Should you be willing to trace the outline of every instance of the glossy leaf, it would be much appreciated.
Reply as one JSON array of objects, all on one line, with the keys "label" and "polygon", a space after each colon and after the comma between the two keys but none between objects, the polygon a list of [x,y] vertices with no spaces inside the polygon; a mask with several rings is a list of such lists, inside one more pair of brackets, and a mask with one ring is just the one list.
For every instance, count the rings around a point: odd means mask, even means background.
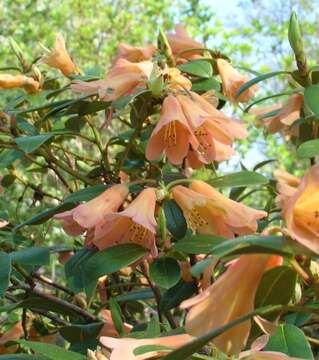
[{"label": "glossy leaf", "polygon": [[170,257],[163,257],[155,260],[150,266],[150,276],[153,281],[159,286],[167,289],[175,285],[180,279],[181,274],[180,267],[178,263],[174,258]]},{"label": "glossy leaf", "polygon": [[188,61],[187,63],[179,65],[178,67],[181,71],[189,74],[192,75],[203,78],[211,78],[213,74],[213,69],[211,64],[209,61],[203,60],[199,60]]},{"label": "glossy leaf", "polygon": [[50,253],[48,248],[42,247],[30,247],[32,248],[27,248],[17,251],[11,253],[11,258],[13,262],[16,262],[23,265],[45,265],[49,264],[50,258]]},{"label": "glossy leaf", "polygon": [[187,299],[197,292],[197,286],[192,281],[191,283],[181,280],[174,286],[166,291],[163,295],[160,302],[160,306],[163,311],[169,310],[174,308],[178,306],[181,302]]},{"label": "glossy leaf", "polygon": [[305,142],[299,146],[297,150],[297,154],[299,158],[310,158],[315,157],[319,155],[319,139],[314,139],[316,140],[310,140]]},{"label": "glossy leaf", "polygon": [[185,234],[187,230],[187,224],[182,211],[175,201],[173,200],[166,200],[163,204],[163,208],[165,213],[167,225],[167,227],[170,232],[175,238],[179,239],[185,236]]},{"label": "glossy leaf", "polygon": [[308,87],[307,87],[304,92],[304,101],[305,103],[315,115],[318,119],[319,117],[319,105],[318,101],[319,95],[319,85],[312,85]]},{"label": "glossy leaf", "polygon": [[284,324],[279,326],[277,330],[271,335],[265,349],[267,351],[281,352],[288,355],[288,356],[295,357],[306,360],[312,360],[314,359],[309,342],[307,340],[303,332],[297,327],[293,325],[289,324]]},{"label": "glossy leaf", "polygon": [[215,178],[207,182],[212,186],[220,188],[227,187],[233,187],[252,186],[263,185],[268,183],[268,179],[262,175],[258,173],[251,171],[242,171]]},{"label": "glossy leaf", "polygon": [[221,237],[208,235],[188,235],[174,244],[174,250],[181,251],[190,254],[210,254],[213,248],[227,240],[227,239]]}]

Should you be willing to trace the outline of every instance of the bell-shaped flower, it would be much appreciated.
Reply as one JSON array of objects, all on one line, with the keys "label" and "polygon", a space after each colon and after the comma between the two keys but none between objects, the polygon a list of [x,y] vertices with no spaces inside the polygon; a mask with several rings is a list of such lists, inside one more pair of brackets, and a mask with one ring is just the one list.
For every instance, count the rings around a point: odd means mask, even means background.
[{"label": "bell-shaped flower", "polygon": [[34,93],[38,91],[40,86],[39,82],[35,80],[31,77],[26,76],[21,74],[17,75],[5,74],[0,74],[0,90],[10,89],[17,88],[23,88],[26,92],[30,93]]},{"label": "bell-shaped flower", "polygon": [[55,46],[49,53],[42,57],[41,61],[49,66],[57,69],[61,71],[63,75],[67,77],[74,74],[78,73],[78,69],[72,60],[66,48],[65,41],[62,34],[58,33],[56,36]]},{"label": "bell-shaped flower", "polygon": [[302,180],[296,191],[282,203],[282,215],[286,223],[290,236],[297,241],[319,255],[319,166],[318,164],[311,167],[305,175]]},{"label": "bell-shaped flower", "polygon": [[140,47],[130,45],[125,43],[121,43],[118,47],[118,50],[115,62],[119,59],[125,59],[131,62],[139,62],[151,59],[153,55],[156,51],[156,47],[155,46],[151,44],[143,46],[138,46]]},{"label": "bell-shaped flower", "polygon": [[170,46],[174,55],[178,58],[189,59],[197,55],[200,55],[204,52],[200,49],[203,49],[203,45],[190,37],[185,28],[181,25],[177,25],[175,28],[175,33],[167,34],[167,38]]},{"label": "bell-shaped flower", "polygon": [[258,87],[255,85],[249,88],[245,91],[237,98],[237,93],[240,87],[250,80],[245,76],[240,74],[227,60],[220,58],[216,60],[218,71],[222,81],[223,93],[230,101],[235,102],[246,102],[250,100],[254,95]]},{"label": "bell-shaped flower", "polygon": [[[118,339],[110,337],[101,337],[100,342],[103,346],[112,350],[110,357],[110,360],[142,360],[153,359],[158,358],[167,354],[172,350],[182,346],[189,342],[194,338],[186,334],[179,334],[181,335],[164,336],[166,337],[144,339],[124,338]],[[144,353],[139,355],[135,354],[134,350],[146,345],[153,345],[161,348]]]},{"label": "bell-shaped flower", "polygon": [[152,133],[146,149],[146,156],[148,160],[158,160],[163,152],[172,164],[181,164],[183,160],[186,156],[189,150],[190,144],[195,150],[198,146],[198,142],[195,137],[192,130],[189,125],[180,105],[178,101],[174,95],[170,94],[165,98],[163,102],[159,120],[155,128]]},{"label": "bell-shaped flower", "polygon": [[156,193],[154,188],[146,188],[131,203],[126,209],[120,212],[113,212],[105,216],[103,222],[99,223],[95,228],[94,238],[91,241],[101,250],[116,245],[121,244],[134,243],[144,247],[149,250],[150,250],[151,256],[157,256],[157,249],[155,241],[155,237],[157,224],[154,215],[156,203]]},{"label": "bell-shaped flower", "polygon": [[88,95],[98,93],[101,99],[105,101],[113,101],[121,97],[132,93],[135,89],[149,78],[153,68],[153,63],[150,61],[146,61],[135,63],[129,61],[125,59],[121,58],[115,64],[108,73],[105,79],[87,82],[78,80],[74,81],[71,87],[74,92],[88,94]]},{"label": "bell-shaped flower", "polygon": [[175,90],[190,90],[192,86],[192,82],[186,77],[184,76],[178,68],[167,68],[162,72],[164,76],[165,74],[166,80],[166,89],[177,91]]},{"label": "bell-shaped flower", "polygon": [[233,238],[235,234],[242,235],[253,233],[257,231],[257,220],[267,216],[266,212],[253,209],[241,203],[229,199],[212,187],[204,182],[200,181],[193,181],[189,188],[179,185],[174,187],[172,190],[173,197],[182,210],[189,227],[193,230],[201,234],[218,235],[228,238]]},{"label": "bell-shaped flower", "polygon": [[262,108],[258,108],[255,110],[251,110],[250,113],[256,116],[256,120],[260,122],[262,121],[267,129],[268,133],[274,133],[278,132],[283,131],[288,135],[293,136],[298,136],[299,128],[298,126],[291,127],[297,120],[301,118],[301,109],[303,105],[303,94],[294,94],[290,96],[285,104],[276,104],[266,107]]},{"label": "bell-shaped flower", "polygon": [[[193,336],[200,336],[214,329],[216,329],[249,313],[254,310],[255,295],[262,276],[267,266],[268,261],[271,256],[262,254],[254,255],[241,255],[238,260],[232,263],[227,269],[211,286],[195,297],[187,300],[181,304],[181,308],[191,308],[186,317],[185,327],[186,332]],[[251,321],[247,320],[232,328],[226,331],[214,339],[213,342],[220,350],[230,355],[238,355],[245,346],[251,329]]]},{"label": "bell-shaped flower", "polygon": [[125,184],[117,184],[107,189],[100,195],[84,204],[78,206],[71,210],[55,215],[53,218],[64,221],[63,227],[66,233],[72,236],[80,235],[88,229],[92,229],[102,222],[107,214],[117,211],[128,195],[128,186]]}]

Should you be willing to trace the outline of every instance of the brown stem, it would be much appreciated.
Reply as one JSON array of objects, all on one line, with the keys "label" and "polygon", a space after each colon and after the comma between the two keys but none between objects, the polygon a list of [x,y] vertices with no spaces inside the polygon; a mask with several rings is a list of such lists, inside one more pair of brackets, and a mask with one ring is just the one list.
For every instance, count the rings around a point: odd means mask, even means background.
[{"label": "brown stem", "polygon": [[66,287],[60,284],[58,284],[54,282],[50,279],[42,275],[35,273],[34,274],[33,272],[32,277],[46,284],[59,290],[63,291],[68,294],[72,296],[74,296],[75,295],[73,291],[70,290]]}]

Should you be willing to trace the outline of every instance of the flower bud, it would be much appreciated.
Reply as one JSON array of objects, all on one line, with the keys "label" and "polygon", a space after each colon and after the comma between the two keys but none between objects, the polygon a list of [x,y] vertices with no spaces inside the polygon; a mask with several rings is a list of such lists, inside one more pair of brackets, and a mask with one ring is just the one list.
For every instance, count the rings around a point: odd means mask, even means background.
[{"label": "flower bud", "polygon": [[167,60],[167,62],[169,66],[175,66],[175,62],[173,56],[172,50],[167,38],[164,32],[160,29],[158,39],[158,47],[161,53],[163,53]]},{"label": "flower bud", "polygon": [[297,16],[295,12],[292,12],[290,19],[289,26],[288,36],[290,44],[293,50],[296,55],[303,53],[304,49],[303,48],[303,44],[301,30],[299,22]]},{"label": "flower bud", "polygon": [[162,91],[164,88],[164,80],[162,75],[160,75],[156,77],[149,80],[148,83],[148,87],[154,97],[158,97],[160,96]]}]

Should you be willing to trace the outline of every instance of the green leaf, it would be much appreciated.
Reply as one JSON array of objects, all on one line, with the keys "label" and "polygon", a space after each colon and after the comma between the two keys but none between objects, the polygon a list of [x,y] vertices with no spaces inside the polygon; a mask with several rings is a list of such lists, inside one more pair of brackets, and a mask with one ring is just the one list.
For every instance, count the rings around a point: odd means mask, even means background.
[{"label": "green leaf", "polygon": [[260,82],[275,76],[285,74],[290,74],[290,72],[286,71],[275,71],[277,72],[273,72],[261,75],[254,78],[250,80],[240,87],[238,91],[237,92],[237,98],[248,89],[254,85]]},{"label": "green leaf", "polygon": [[16,137],[15,141],[19,148],[25,152],[26,153],[31,153],[41,146],[43,144],[48,140],[54,136],[53,134],[42,134],[40,135],[30,136]]},{"label": "green leaf", "polygon": [[49,358],[44,356],[38,355],[20,354],[11,354],[7,355],[0,355],[0,360],[48,360]]},{"label": "green leaf", "polygon": [[253,171],[242,171],[230,174],[221,177],[215,178],[207,182],[212,186],[220,188],[227,187],[233,187],[252,186],[263,185],[269,182],[267,178],[260,174]]},{"label": "green leaf", "polygon": [[109,186],[103,184],[99,184],[94,186],[93,186],[82,189],[76,192],[74,192],[70,194],[64,199],[64,203],[70,203],[85,202],[90,200],[96,197],[106,190]]},{"label": "green leaf", "polygon": [[318,119],[319,117],[319,105],[318,101],[319,93],[319,85],[312,85],[308,87],[307,87],[304,92],[304,101],[305,103],[315,115]]},{"label": "green leaf", "polygon": [[109,300],[109,308],[111,312],[111,314],[112,320],[116,329],[121,336],[124,336],[125,332],[124,324],[123,321],[123,317],[122,313],[121,308],[116,300],[117,299],[111,298]]},{"label": "green leaf", "polygon": [[247,254],[252,253],[262,253],[279,254],[285,256],[290,256],[297,253],[304,253],[305,250],[301,250],[296,242],[287,237],[279,236],[266,236],[252,235],[250,236],[245,236],[239,237],[233,240],[227,240],[212,249],[212,254],[217,257],[221,258],[226,256],[235,255]]},{"label": "green leaf", "polygon": [[1,186],[4,187],[10,187],[14,182],[16,178],[16,176],[12,174],[8,174],[4,176],[3,176],[1,180]]},{"label": "green leaf", "polygon": [[221,237],[208,235],[188,235],[174,244],[174,250],[181,251],[190,254],[210,254],[213,248],[227,240]]},{"label": "green leaf", "polygon": [[79,342],[83,341],[89,338],[93,338],[96,339],[100,332],[103,326],[102,322],[98,323],[94,323],[82,325],[74,324],[74,325],[62,327],[59,331],[63,338],[70,342],[70,343]]},{"label": "green leaf", "polygon": [[211,78],[209,79],[203,79],[205,80],[200,79],[193,81],[192,86],[192,91],[197,92],[206,92],[212,90],[220,91],[221,87],[221,83],[216,80],[217,79]]},{"label": "green leaf", "polygon": [[64,203],[56,207],[42,212],[36,215],[15,227],[15,231],[27,225],[36,225],[41,224],[45,222],[51,218],[56,214],[69,210],[75,207],[77,205],[73,203]]},{"label": "green leaf", "polygon": [[197,292],[197,286],[192,282],[185,282],[181,279],[177,284],[166,291],[161,298],[160,305],[160,307],[162,311],[166,311],[174,308],[178,306],[183,301],[187,299]]},{"label": "green leaf", "polygon": [[297,150],[297,154],[299,158],[310,158],[315,157],[319,155],[319,139],[314,139],[316,140],[310,140],[305,142],[299,146]]},{"label": "green leaf", "polygon": [[187,230],[187,224],[182,211],[175,201],[173,200],[167,200],[163,202],[163,207],[165,214],[167,223],[167,227],[170,232],[175,238],[179,239],[184,237]]},{"label": "green leaf", "polygon": [[190,61],[184,64],[178,65],[178,67],[181,71],[186,73],[192,75],[203,78],[211,78],[213,74],[213,69],[211,63],[208,61],[200,59],[201,60],[196,60]]},{"label": "green leaf", "polygon": [[294,294],[296,283],[297,277],[296,272],[287,266],[281,266],[268,270],[263,276],[260,283],[256,294],[255,301],[255,307],[257,308],[262,307],[268,305],[287,305],[290,301]]},{"label": "green leaf", "polygon": [[142,247],[135,244],[126,244],[122,245],[114,246],[113,247],[97,252],[92,256],[89,259],[84,265],[83,275],[87,294],[91,294],[95,287],[97,281],[99,277],[115,272],[133,263],[138,260],[146,254],[146,250]]},{"label": "green leaf", "polygon": [[126,302],[133,301],[148,300],[154,298],[154,294],[152,290],[150,289],[144,289],[137,291],[133,291],[129,293],[121,295],[116,296],[116,300],[119,302]]},{"label": "green leaf", "polygon": [[0,275],[0,297],[4,297],[5,292],[9,285],[10,276],[11,272],[11,259],[10,255],[4,252],[0,252],[0,270],[1,268]]},{"label": "green leaf", "polygon": [[149,270],[151,278],[157,285],[166,289],[170,288],[176,284],[180,280],[181,272],[180,267],[178,263],[174,258],[170,257],[164,257],[156,259],[151,265]]},{"label": "green leaf", "polygon": [[30,247],[32,248],[28,248],[13,252],[10,255],[13,262],[15,262],[19,263],[23,265],[45,265],[49,264],[50,258],[50,253],[48,248],[40,247]]},{"label": "green leaf", "polygon": [[88,358],[87,357],[78,353],[63,349],[63,348],[56,345],[45,343],[35,342],[23,340],[18,340],[17,343],[23,346],[36,352],[46,356],[48,358],[54,360],[60,359],[67,360],[85,360]]},{"label": "green leaf", "polygon": [[279,326],[275,332],[271,335],[267,344],[264,350],[269,351],[280,352],[286,354],[291,357],[295,357],[307,360],[307,359],[312,360],[314,359],[309,342],[307,340],[303,332],[297,327],[293,325],[289,324],[284,324]]},{"label": "green leaf", "polygon": [[0,155],[0,164],[1,168],[8,168],[12,166],[15,161],[23,157],[24,155],[24,153],[20,151],[11,149],[9,150],[3,150]]}]

